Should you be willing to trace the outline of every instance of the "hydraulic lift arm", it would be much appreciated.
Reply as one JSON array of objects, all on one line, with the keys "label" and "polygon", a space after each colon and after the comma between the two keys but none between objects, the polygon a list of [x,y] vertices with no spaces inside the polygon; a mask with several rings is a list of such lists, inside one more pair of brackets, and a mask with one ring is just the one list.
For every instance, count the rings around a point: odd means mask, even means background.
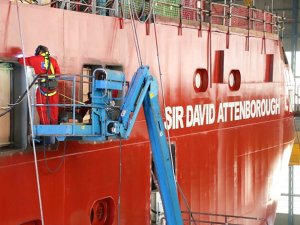
[{"label": "hydraulic lift arm", "polygon": [[34,125],[35,136],[55,136],[59,140],[63,140],[67,139],[76,140],[105,141],[111,139],[128,139],[130,135],[135,122],[141,107],[143,105],[151,147],[154,162],[157,173],[157,177],[165,214],[168,225],[183,225],[177,192],[171,157],[162,119],[158,98],[158,84],[156,79],[149,72],[149,68],[145,66],[141,66],[134,75],[124,99],[123,103],[120,109],[120,115],[116,120],[108,114],[112,99],[111,90],[125,90],[125,76],[122,72],[98,69],[93,73],[92,102],[92,112],[91,114],[92,124],[88,125],[79,125],[74,123],[70,124],[50,125]]},{"label": "hydraulic lift arm", "polygon": [[[120,121],[122,125],[121,136],[125,138],[128,138],[142,102],[146,120],[149,137],[151,144],[152,153],[156,169],[159,186],[168,225],[178,225],[182,224],[182,221],[180,208],[173,171],[172,162],[166,137],[158,99],[158,85],[156,79],[152,76],[151,76],[147,67],[140,67],[134,77],[128,91],[121,109]],[[130,114],[133,113],[131,120],[129,120]]]}]

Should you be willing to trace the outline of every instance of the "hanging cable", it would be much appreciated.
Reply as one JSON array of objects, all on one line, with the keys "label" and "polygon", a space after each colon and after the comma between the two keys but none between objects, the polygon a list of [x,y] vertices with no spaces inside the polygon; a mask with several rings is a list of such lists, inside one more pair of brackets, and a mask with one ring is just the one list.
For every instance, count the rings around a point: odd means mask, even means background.
[{"label": "hanging cable", "polygon": [[121,197],[122,181],[122,140],[120,137],[119,148],[119,179],[118,196],[118,225],[121,225]]},{"label": "hanging cable", "polygon": [[[165,117],[166,117],[166,110],[165,112],[166,106],[165,94],[164,92],[162,75],[163,76],[161,69],[161,66],[159,54],[159,50],[157,34],[156,25],[156,16],[154,8],[153,9],[153,14],[152,12],[153,17],[154,27],[155,40],[156,44],[157,58],[159,73],[161,90],[163,102],[163,109]],[[194,224],[196,224],[196,222],[194,218],[192,213],[185,196],[176,178],[175,173],[173,168],[173,173],[174,179],[176,183],[181,195],[188,210],[191,218]],[[173,156],[171,150],[171,146],[170,133],[168,129],[166,129],[169,148],[169,154],[171,158],[172,167],[174,168],[173,160]]]},{"label": "hanging cable", "polygon": [[145,5],[145,0],[143,0],[143,14],[140,16],[138,16],[136,8],[135,1],[133,0],[132,3],[133,1],[133,5],[135,16],[140,23],[145,23],[149,21],[151,17],[155,1],[155,0],[150,1],[152,0],[150,0],[149,5],[149,12],[145,20],[141,20],[142,16],[144,15]]},{"label": "hanging cable", "polygon": [[[156,46],[157,58],[159,72],[160,82],[162,96],[163,102],[163,110],[165,118],[166,116],[166,110],[165,112],[166,106],[165,95],[163,86],[163,82],[162,78],[163,74],[162,74],[160,61],[159,52],[158,41],[157,37],[156,22],[156,15],[154,10],[153,11],[154,30]],[[171,158],[172,169],[173,168],[174,168],[173,162],[173,157],[171,151],[171,143],[169,129],[166,129],[168,142],[169,150],[169,154]],[[176,182],[176,179],[175,175],[174,170],[172,170],[173,174],[173,176]]]},{"label": "hanging cable", "polygon": [[[153,13],[154,29],[155,39],[156,45],[157,59],[159,72],[160,82],[162,96],[163,102],[163,108],[165,118],[166,116],[166,110],[165,112],[166,106],[165,95],[163,85],[162,75],[163,76],[161,69],[160,59],[159,54],[158,41],[157,37],[156,22],[156,15],[154,10],[153,9]],[[172,155],[171,152],[171,145],[170,134],[168,129],[166,129],[168,142],[169,148],[169,153],[171,157],[171,159],[172,167],[174,168]],[[174,170],[173,171],[173,175],[176,181]]]},{"label": "hanging cable", "polygon": [[131,21],[131,24],[134,35],[134,38],[136,50],[139,64],[141,66],[143,65],[140,51],[139,43],[137,35],[136,27],[133,16],[133,11],[131,1],[133,0],[128,0],[129,5],[129,9]]},{"label": "hanging cable", "polygon": [[[164,91],[163,86],[161,67],[159,55],[159,51],[158,44],[156,28],[155,14],[154,7],[152,7],[152,9],[153,13],[152,13],[154,21],[155,36],[157,55],[158,65],[159,69],[160,79],[161,90],[163,99],[164,113],[165,117],[166,116],[165,107],[166,109],[166,104]],[[135,25],[133,15],[133,9],[130,3],[129,5],[129,9],[131,21],[132,29],[134,33],[135,46],[136,48],[138,59],[140,66],[142,66],[142,61],[141,56],[138,39]],[[167,129],[167,134],[169,145],[169,153],[171,160],[172,167],[174,168],[173,162],[173,158],[171,152],[171,144],[169,131]],[[184,199],[186,199],[176,179],[176,177],[173,169],[173,176],[176,183],[178,187],[181,191],[180,192]],[[195,219],[194,219],[187,201],[184,201],[189,211],[194,224],[196,224]],[[120,224],[119,217],[120,213],[118,213],[118,224]],[[120,167],[121,169],[121,165],[120,163]],[[119,204],[118,207],[120,207]],[[121,149],[121,144],[120,147]]]},{"label": "hanging cable", "polygon": [[[27,91],[26,89],[20,97],[19,95],[19,98],[14,102],[16,103],[10,104],[9,103],[7,107],[1,107],[1,109],[7,110],[2,113],[0,113],[0,117],[4,116],[5,115],[12,110],[19,104],[23,101],[25,96],[26,96],[27,92]],[[30,91],[32,87],[35,83],[35,82],[38,78],[38,77],[37,75],[29,86],[28,90],[29,89]]]},{"label": "hanging cable", "polygon": [[181,188],[179,184],[177,182],[178,189],[180,193],[187,208],[189,213],[190,217],[195,225],[197,225],[197,224],[194,217],[190,207],[184,193]]},{"label": "hanging cable", "polygon": [[[23,38],[23,34],[22,29],[20,16],[19,7],[18,1],[16,1],[17,13],[18,22],[20,37],[22,48],[23,59],[24,65],[24,70],[26,77],[26,85],[29,114],[30,121],[30,125],[31,133],[33,134],[33,123],[33,119],[31,109],[31,103],[28,80],[27,79],[27,74],[28,68],[26,67],[25,52],[25,48]],[[41,224],[44,225],[44,220],[43,209],[41,193],[40,181],[39,177],[38,164],[37,159],[36,148],[34,140],[34,135],[33,135],[32,136],[33,151],[34,155],[35,168],[37,187],[38,193],[39,207],[41,219]]]},{"label": "hanging cable", "polygon": [[142,0],[142,4],[141,8],[142,8],[140,13],[139,14],[141,15],[138,15],[136,6],[135,4],[135,0],[132,1],[134,14],[137,20],[140,21],[141,21],[141,20],[143,17],[145,13],[145,0]]},{"label": "hanging cable", "polygon": [[[54,173],[58,172],[61,168],[64,162],[65,162],[66,148],[66,141],[64,141],[64,148],[62,157],[58,165],[55,169],[51,169],[49,166],[48,161],[46,155],[46,150],[45,137],[44,139],[44,145],[43,143],[44,150],[43,148],[44,156],[44,160],[45,166],[48,172],[50,173]],[[58,150],[59,148],[59,143],[61,142],[58,142],[58,144],[55,150]]]},{"label": "hanging cable", "polygon": [[[122,182],[122,140],[120,136],[119,143],[119,176],[118,199],[118,225],[121,225],[121,198]],[[123,90],[125,90],[126,85],[126,81],[124,81],[123,84]],[[125,91],[123,91],[122,94],[122,99],[124,99],[125,95]]]}]

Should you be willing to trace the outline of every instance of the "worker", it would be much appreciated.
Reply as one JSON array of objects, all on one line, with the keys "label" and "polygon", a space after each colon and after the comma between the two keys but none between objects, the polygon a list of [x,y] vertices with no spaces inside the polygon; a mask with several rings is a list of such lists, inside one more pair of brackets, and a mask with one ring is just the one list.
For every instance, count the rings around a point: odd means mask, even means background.
[{"label": "worker", "polygon": [[[36,104],[58,104],[58,100],[57,87],[58,84],[56,79],[55,74],[60,74],[60,69],[57,62],[54,58],[50,57],[49,51],[47,47],[39,44],[35,51],[35,56],[27,57],[25,59],[25,63],[23,58],[18,59],[19,63],[27,65],[33,67],[36,75],[41,77],[39,80],[39,84],[38,89],[36,93]],[[58,106],[37,106],[37,110],[40,120],[40,124],[44,125],[51,124],[58,124]]]}]

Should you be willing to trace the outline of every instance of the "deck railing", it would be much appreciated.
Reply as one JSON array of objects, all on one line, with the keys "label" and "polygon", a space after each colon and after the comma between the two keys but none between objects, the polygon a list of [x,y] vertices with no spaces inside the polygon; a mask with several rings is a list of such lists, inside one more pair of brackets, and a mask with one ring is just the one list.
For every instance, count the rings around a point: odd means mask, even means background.
[{"label": "deck railing", "polygon": [[208,224],[213,225],[217,224],[222,225],[239,225],[248,224],[249,221],[253,221],[254,223],[268,225],[268,223],[266,219],[257,217],[241,216],[225,214],[218,214],[202,212],[194,212],[182,211],[184,221],[187,222],[192,225],[199,224]]},{"label": "deck railing", "polygon": [[233,27],[269,33],[278,33],[284,29],[284,17],[273,14],[267,11],[260,10],[253,7],[235,4],[230,1],[224,1],[224,3],[216,2],[209,0],[106,0],[54,0],[49,4],[53,7],[82,12],[109,16],[113,16],[121,18],[130,18],[129,7],[132,7],[136,19],[143,20],[149,19],[154,14],[160,17],[171,18],[181,20],[178,22],[191,21],[202,22],[221,25],[229,27]]}]

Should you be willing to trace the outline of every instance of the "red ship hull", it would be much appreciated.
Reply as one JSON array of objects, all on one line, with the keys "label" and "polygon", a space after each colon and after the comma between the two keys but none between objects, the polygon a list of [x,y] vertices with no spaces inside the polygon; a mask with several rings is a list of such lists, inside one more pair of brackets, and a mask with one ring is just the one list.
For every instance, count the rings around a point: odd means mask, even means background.
[{"label": "red ship hull", "polygon": [[[176,155],[175,160],[177,180],[192,211],[266,218],[269,225],[275,223],[276,201],[280,193],[276,186],[280,180],[280,169],[287,166],[294,138],[294,129],[293,116],[290,111],[284,74],[287,68],[282,59],[281,44],[279,40],[270,35],[264,39],[258,36],[249,38],[249,51],[245,51],[247,39],[238,32],[229,35],[229,49],[226,48],[227,33],[216,27],[211,30],[212,49],[208,49],[209,31],[204,27],[200,38],[197,29],[183,28],[181,37],[178,33],[178,28],[158,21],[157,29],[163,80],[169,119],[171,142],[175,145]],[[138,66],[130,20],[125,20],[123,30],[119,25],[119,19],[37,6],[19,4],[26,54],[30,55],[38,44],[44,44],[50,49],[52,56],[56,57],[64,74],[81,74],[84,65],[122,65],[128,81]],[[55,168],[64,156],[64,163],[58,172],[50,173],[47,169],[43,152],[38,150],[38,162],[45,224],[58,225],[64,224],[79,225],[91,223],[90,213],[94,202],[100,199],[109,198],[113,199],[113,224],[117,224],[120,162],[120,145],[118,141],[108,143],[92,144],[74,142],[66,142],[66,155],[61,144],[59,151],[47,152],[47,161],[50,168]],[[145,120],[141,112],[134,128],[132,137],[127,141],[122,142],[122,171],[120,224],[150,224],[151,166],[151,155]],[[40,220],[40,215],[33,155],[32,151],[9,150],[0,154],[0,225],[13,225]],[[279,113],[267,116],[256,116],[252,118],[203,124],[195,123],[188,127],[188,116],[194,115],[197,105],[214,104],[217,113],[222,102],[242,102],[262,99],[278,99],[280,106]],[[0,59],[5,62],[21,45],[18,24],[16,4],[0,0]],[[212,71],[216,63],[213,55],[211,66],[209,52],[224,51],[224,82],[211,82],[206,92],[197,93],[193,87],[195,69],[204,68]],[[146,25],[137,23],[137,31],[141,48],[143,63],[150,66],[151,73],[159,78],[155,45],[154,26],[150,24],[150,35],[146,35]],[[273,82],[265,82],[266,61],[262,46],[268,54],[274,54]],[[241,74],[241,85],[238,91],[231,91],[227,82],[231,70],[239,70]],[[265,224],[265,222],[248,222],[240,219],[232,221],[247,224]],[[187,211],[183,198],[179,195],[182,210]],[[177,112],[182,109],[184,116]],[[204,218],[196,215],[195,219]]]}]

